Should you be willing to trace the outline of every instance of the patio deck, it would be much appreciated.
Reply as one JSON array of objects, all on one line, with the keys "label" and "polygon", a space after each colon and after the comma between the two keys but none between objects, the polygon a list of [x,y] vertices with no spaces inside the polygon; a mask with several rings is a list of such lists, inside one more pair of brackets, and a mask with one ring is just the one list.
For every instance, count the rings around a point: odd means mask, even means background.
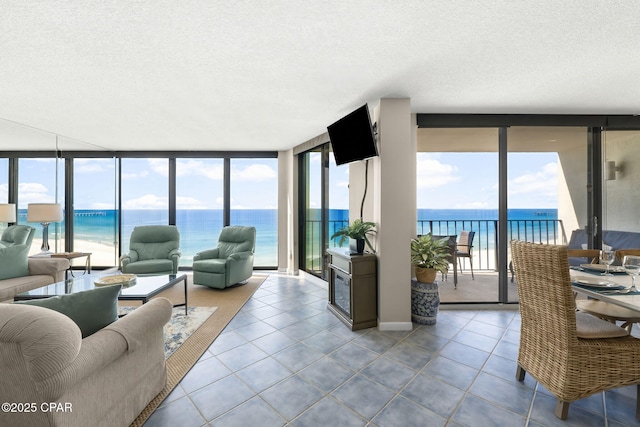
[{"label": "patio deck", "polygon": [[[474,271],[475,280],[468,269],[458,273],[458,281],[457,288],[454,288],[453,277],[450,273],[447,279],[443,281],[439,275],[438,277],[439,291],[441,303],[458,303],[462,304],[467,303],[496,303],[498,300],[498,272],[490,271]],[[509,302],[517,302],[518,300],[516,283],[509,280],[508,287]]]}]

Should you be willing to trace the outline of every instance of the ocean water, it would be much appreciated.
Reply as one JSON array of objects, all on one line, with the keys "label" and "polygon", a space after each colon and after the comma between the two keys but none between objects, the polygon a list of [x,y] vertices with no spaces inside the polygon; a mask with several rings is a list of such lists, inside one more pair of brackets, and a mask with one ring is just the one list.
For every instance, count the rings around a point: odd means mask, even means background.
[{"label": "ocean water", "polygon": [[[494,246],[498,215],[498,209],[418,209],[418,234],[432,233],[439,235],[457,235],[462,229],[476,231],[476,248],[481,247],[491,250]],[[178,210],[176,220],[181,236],[182,265],[190,265],[194,254],[202,250],[216,247],[218,235],[223,226],[222,210]],[[253,225],[257,228],[256,259],[256,266],[277,266],[277,210],[272,209],[231,210],[231,225]],[[519,237],[534,241],[545,240],[551,234],[557,237],[560,232],[557,227],[557,209],[510,209],[508,213],[510,232],[509,239]],[[74,217],[74,233],[77,240],[114,246],[117,241],[118,218],[116,210],[76,210]],[[123,252],[127,252],[130,233],[136,225],[168,224],[168,214],[166,210],[122,210],[122,228]],[[349,222],[349,211],[334,209],[329,211],[329,236]],[[306,225],[314,240],[319,241],[320,233],[320,210],[308,210],[309,223]],[[26,210],[19,210],[19,223],[26,224]],[[64,223],[51,225],[50,234],[57,230],[64,230]],[[41,236],[41,229],[39,224],[30,223],[37,228],[36,236]],[[329,245],[334,246],[338,243],[334,239]],[[312,247],[314,242],[308,242]]]}]

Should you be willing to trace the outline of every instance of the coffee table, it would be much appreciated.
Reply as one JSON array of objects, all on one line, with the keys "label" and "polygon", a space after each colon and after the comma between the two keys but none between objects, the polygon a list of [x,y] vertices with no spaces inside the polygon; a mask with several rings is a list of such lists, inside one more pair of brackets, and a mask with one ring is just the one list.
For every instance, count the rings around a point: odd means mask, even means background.
[{"label": "coffee table", "polygon": [[[118,298],[120,300],[135,300],[140,301],[144,304],[151,298],[166,289],[182,281],[184,284],[184,304],[177,304],[173,307],[185,306],[185,316],[188,308],[187,291],[187,274],[170,274],[168,275],[146,276],[138,276],[134,285],[123,287]],[[73,278],[35,289],[19,294],[15,295],[14,299],[15,301],[45,298],[94,289],[97,287],[94,283],[95,279],[118,274],[122,274],[119,272],[112,272],[108,273],[97,273]]]}]

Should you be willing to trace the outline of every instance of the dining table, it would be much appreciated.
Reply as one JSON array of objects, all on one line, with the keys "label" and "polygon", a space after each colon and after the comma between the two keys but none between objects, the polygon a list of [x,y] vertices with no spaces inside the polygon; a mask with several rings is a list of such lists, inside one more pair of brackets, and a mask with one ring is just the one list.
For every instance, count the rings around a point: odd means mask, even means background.
[{"label": "dining table", "polygon": [[[632,284],[632,278],[619,266],[611,266],[609,275],[604,274],[606,269],[604,265],[596,264],[591,265],[584,264],[570,267],[570,272],[572,283],[572,287],[574,291],[589,297],[608,302],[636,311],[640,314],[640,291],[629,291]],[[636,277],[636,287],[640,290],[640,277]]]}]

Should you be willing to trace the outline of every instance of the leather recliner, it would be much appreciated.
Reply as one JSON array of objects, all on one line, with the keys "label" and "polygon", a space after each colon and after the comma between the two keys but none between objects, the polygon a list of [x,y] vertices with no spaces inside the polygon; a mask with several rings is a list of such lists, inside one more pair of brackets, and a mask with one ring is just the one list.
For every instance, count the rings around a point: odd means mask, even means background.
[{"label": "leather recliner", "polygon": [[193,257],[193,283],[214,288],[222,289],[243,282],[251,277],[253,270],[254,255],[256,238],[256,228],[249,226],[228,226],[223,228],[220,234],[217,248],[199,252]]}]

